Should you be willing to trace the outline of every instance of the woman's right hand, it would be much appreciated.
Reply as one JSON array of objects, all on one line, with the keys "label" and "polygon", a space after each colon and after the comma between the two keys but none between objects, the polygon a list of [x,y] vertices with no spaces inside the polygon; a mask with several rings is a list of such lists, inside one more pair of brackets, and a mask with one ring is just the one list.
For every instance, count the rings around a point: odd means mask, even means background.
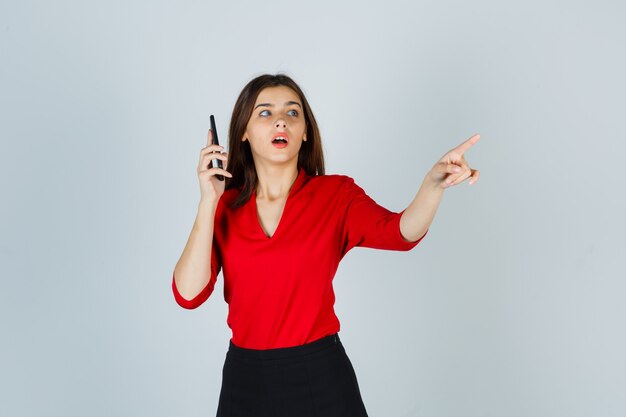
[{"label": "woman's right hand", "polygon": [[[207,140],[207,146],[200,151],[200,159],[197,171],[200,184],[201,196],[201,200],[217,202],[224,192],[225,188],[225,180],[221,181],[216,178],[216,175],[223,175],[232,178],[232,174],[226,171],[228,161],[226,152],[220,153],[224,149],[221,145],[212,144],[212,132],[210,128]],[[210,168],[210,162],[214,159],[221,159],[224,170],[217,167]]]}]

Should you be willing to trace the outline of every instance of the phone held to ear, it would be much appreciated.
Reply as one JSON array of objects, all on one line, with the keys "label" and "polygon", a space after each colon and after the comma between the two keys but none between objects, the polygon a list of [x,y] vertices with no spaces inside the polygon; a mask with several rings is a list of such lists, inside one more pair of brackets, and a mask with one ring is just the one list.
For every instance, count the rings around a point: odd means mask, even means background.
[{"label": "phone held to ear", "polygon": [[[212,144],[219,145],[218,136],[215,123],[215,119],[213,115],[210,115],[210,120],[212,135]],[[219,159],[212,159],[210,163],[210,168],[223,168],[222,161]],[[216,174],[216,178],[221,181],[224,181],[224,176],[220,174]]]}]

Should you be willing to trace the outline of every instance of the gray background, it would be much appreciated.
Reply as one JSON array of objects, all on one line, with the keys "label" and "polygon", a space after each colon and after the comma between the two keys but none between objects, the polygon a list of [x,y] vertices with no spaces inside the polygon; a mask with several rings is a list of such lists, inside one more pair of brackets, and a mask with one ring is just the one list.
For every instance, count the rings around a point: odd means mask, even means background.
[{"label": "gray background", "polygon": [[0,416],[209,416],[215,413],[229,336],[221,273],[213,296],[199,309],[187,312],[175,303],[170,288],[172,272],[190,232],[200,197],[196,169],[200,149],[205,146],[209,113],[215,113],[224,139],[235,98],[248,80],[265,72],[287,72],[302,86],[319,120],[329,173],[349,174],[381,205],[398,212],[410,202],[430,168],[444,153],[477,132],[483,136],[466,157],[483,174],[476,185],[462,184],[447,190],[428,237],[410,253],[356,248],[342,261],[334,281],[343,342],[355,368],[369,416],[622,416],[626,414],[626,317],[624,273],[624,188],[625,5],[617,0],[592,2],[390,1],[368,6],[358,2],[203,2],[199,1],[0,2],[0,151],[2,289],[0,293]]}]

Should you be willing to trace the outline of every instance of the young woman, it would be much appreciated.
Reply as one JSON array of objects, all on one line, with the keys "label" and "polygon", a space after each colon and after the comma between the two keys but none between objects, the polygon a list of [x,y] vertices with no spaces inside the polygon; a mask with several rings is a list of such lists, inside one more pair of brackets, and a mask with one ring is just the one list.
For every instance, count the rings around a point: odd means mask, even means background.
[{"label": "young woman", "polygon": [[[229,154],[220,146],[212,144],[212,133],[209,129],[207,146],[201,150],[198,168],[201,194],[198,213],[190,237],[174,270],[172,288],[176,301],[184,308],[193,309],[205,302],[213,290],[217,275],[223,269],[225,299],[229,306],[227,322],[232,331],[223,371],[217,416],[241,417],[264,416],[299,416],[348,417],[367,416],[354,370],[338,335],[340,324],[333,308],[335,300],[332,281],[340,260],[354,246],[407,251],[416,246],[427,233],[445,189],[469,179],[470,184],[478,179],[479,173],[469,167],[463,155],[480,137],[475,135],[442,157],[427,174],[415,198],[405,210],[396,214],[377,204],[347,175],[325,175],[322,144],[314,115],[300,87],[288,75],[260,75],[245,86],[234,107],[229,130]],[[210,162],[215,159],[222,160],[224,168],[212,168]],[[373,148],[373,157],[384,152]]]}]

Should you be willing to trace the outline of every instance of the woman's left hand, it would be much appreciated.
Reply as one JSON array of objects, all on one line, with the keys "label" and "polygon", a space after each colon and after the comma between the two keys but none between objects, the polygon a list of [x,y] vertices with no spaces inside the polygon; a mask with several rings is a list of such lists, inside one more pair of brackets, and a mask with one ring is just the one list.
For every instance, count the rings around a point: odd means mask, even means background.
[{"label": "woman's left hand", "polygon": [[470,178],[469,183],[470,185],[476,182],[479,177],[479,171],[475,169],[471,169],[464,157],[464,153],[476,143],[480,139],[480,134],[475,134],[463,143],[446,153],[433,167],[426,177],[442,188],[447,188],[458,184],[464,181],[465,179]]}]

